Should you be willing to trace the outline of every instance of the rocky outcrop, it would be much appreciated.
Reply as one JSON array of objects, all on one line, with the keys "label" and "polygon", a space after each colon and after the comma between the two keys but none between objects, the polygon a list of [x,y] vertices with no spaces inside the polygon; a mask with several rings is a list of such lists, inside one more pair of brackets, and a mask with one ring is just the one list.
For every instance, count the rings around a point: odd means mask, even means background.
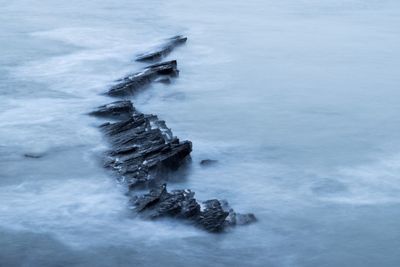
[{"label": "rocky outcrop", "polygon": [[106,93],[111,96],[121,96],[132,95],[140,89],[154,81],[158,79],[162,81],[178,76],[179,72],[177,68],[177,64],[176,60],[172,60],[157,64],[151,65],[143,69],[142,71],[129,75],[122,79],[116,81],[117,83],[111,87],[111,89]]},{"label": "rocky outcrop", "polygon": [[95,110],[89,113],[90,115],[108,118],[114,118],[119,119],[128,118],[132,115],[135,110],[131,101],[125,100],[120,100],[122,101],[117,101],[104,105],[100,106]]},{"label": "rocky outcrop", "polygon": [[[210,232],[218,232],[228,227],[240,224],[247,224],[255,221],[255,216],[251,214],[238,214],[231,209],[227,202],[215,199],[199,202],[194,197],[195,193],[190,190],[175,190],[168,192],[166,187],[167,177],[167,172],[175,170],[186,163],[192,150],[192,143],[188,141],[180,141],[167,126],[165,121],[161,120],[155,115],[141,113],[135,109],[131,101],[127,100],[121,100],[99,107],[89,114],[96,116],[117,119],[112,122],[103,123],[100,127],[110,144],[110,149],[106,154],[105,166],[114,170],[117,174],[117,178],[129,188],[130,203],[136,212],[149,219],[155,219],[163,217],[171,217],[181,219],[196,225]],[[167,82],[178,75],[176,60],[172,60],[148,66],[141,71],[119,80],[107,93],[112,96],[125,96],[133,94],[143,87],[153,82]],[[177,36],[172,38],[158,50],[141,55],[137,60],[156,60],[166,55],[176,46],[186,41],[185,37]],[[137,187],[150,189],[149,194],[135,195]],[[204,160],[200,163],[204,166],[214,164],[216,160]]]},{"label": "rocky outcrop", "polygon": [[151,189],[149,193],[141,196],[137,196],[131,199],[131,204],[136,211],[146,218],[150,219],[154,219],[162,217],[171,217],[183,219],[200,227],[210,232],[219,232],[227,227],[254,222],[256,220],[254,214],[238,214],[229,208],[226,201],[220,201],[216,199],[208,200],[200,204],[194,197],[195,193],[190,190],[176,190],[168,192],[166,188],[166,183],[158,187]]},{"label": "rocky outcrop", "polygon": [[136,57],[136,61],[152,61],[159,60],[167,55],[176,47],[186,42],[187,38],[183,36],[179,35],[168,39],[161,45],[157,47],[151,51],[141,54]]},{"label": "rocky outcrop", "polygon": [[160,120],[154,115],[146,115],[136,111],[131,113],[129,118],[118,122],[110,123],[106,123],[100,126],[107,136],[112,146],[108,154],[108,158],[106,162],[107,166],[117,171],[127,185],[131,188],[138,186],[148,186],[162,180],[157,174],[162,170],[175,170],[184,163],[186,158],[190,153],[192,149],[192,145],[190,141],[181,141],[177,138],[173,136],[171,131],[166,125],[164,121]]}]

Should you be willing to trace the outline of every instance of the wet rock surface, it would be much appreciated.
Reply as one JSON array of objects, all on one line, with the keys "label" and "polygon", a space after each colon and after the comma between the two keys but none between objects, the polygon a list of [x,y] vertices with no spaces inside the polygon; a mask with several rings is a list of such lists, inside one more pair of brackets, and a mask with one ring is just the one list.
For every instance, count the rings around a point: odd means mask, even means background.
[{"label": "wet rock surface", "polygon": [[89,113],[90,115],[102,117],[119,118],[119,119],[124,118],[128,118],[132,115],[135,110],[131,101],[126,100],[122,100],[120,101],[116,101],[109,104],[104,105],[100,106],[95,110]]},{"label": "wet rock surface", "polygon": [[[226,201],[221,201],[216,199],[208,200],[202,203],[197,201],[194,197],[195,193],[187,189],[168,192],[166,185],[168,172],[176,170],[188,161],[192,148],[192,143],[188,141],[180,141],[167,126],[164,120],[160,120],[156,115],[139,113],[135,108],[130,100],[120,100],[99,107],[89,114],[96,116],[117,119],[117,121],[104,123],[100,127],[112,147],[106,154],[105,166],[112,169],[116,172],[118,180],[129,188],[130,203],[136,212],[148,219],[155,219],[163,217],[171,217],[184,220],[200,227],[210,232],[219,232],[228,227],[250,223],[256,220],[254,214],[240,214],[231,209]],[[152,82],[166,82],[178,75],[177,62],[173,60],[147,66],[141,71],[119,80],[107,93],[112,96],[125,96],[134,94],[141,88]],[[185,42],[187,37],[175,36],[157,50],[142,55],[136,59],[140,61],[156,60],[166,55],[176,46]],[[215,164],[217,160],[203,159],[200,164],[205,166]],[[150,192],[140,195],[136,195],[136,188],[148,188]]]},{"label": "wet rock surface", "polygon": [[181,141],[177,138],[173,136],[171,130],[166,126],[164,121],[160,120],[154,115],[146,115],[136,111],[131,113],[129,118],[124,120],[112,123],[106,123],[100,126],[110,141],[112,148],[109,152],[106,165],[116,171],[122,176],[125,183],[131,188],[141,185],[147,186],[152,182],[157,182],[159,170],[173,170],[177,169],[184,163],[186,158],[190,153],[192,149],[192,145],[190,141]]},{"label": "wet rock surface", "polygon": [[225,200],[220,200],[221,206],[224,211],[228,212],[228,215],[225,221],[225,225],[228,226],[242,225],[246,225],[258,221],[253,213],[247,213],[245,214],[237,213],[230,207],[228,202]]},{"label": "wet rock surface", "polygon": [[227,201],[221,201],[216,199],[208,200],[200,204],[194,197],[195,193],[190,190],[174,190],[170,192],[167,191],[166,184],[161,185],[161,186],[151,189],[149,193],[139,196],[137,196],[131,199],[131,204],[135,210],[147,219],[154,219],[162,217],[172,217],[182,219],[188,222],[196,225],[210,232],[219,232],[223,230],[227,227],[238,225],[243,225],[256,221],[254,214],[236,214],[231,208],[229,212],[223,207],[227,205]]},{"label": "wet rock surface", "polygon": [[183,36],[179,35],[178,35],[168,39],[161,45],[151,51],[141,54],[136,57],[136,61],[152,61],[159,60],[167,55],[176,47],[180,45],[185,43],[187,40],[187,38]]},{"label": "wet rock surface", "polygon": [[193,218],[200,213],[200,206],[194,198],[194,193],[189,190],[176,190],[168,192],[166,188],[166,184],[164,184],[159,187],[150,190],[148,194],[137,196],[131,199],[131,203],[137,212],[140,212],[144,217],[152,219],[168,216],[169,217],[171,216],[188,219]]},{"label": "wet rock surface", "polygon": [[124,96],[131,95],[152,82],[156,80],[164,81],[168,80],[170,82],[171,78],[178,76],[179,72],[177,68],[177,64],[176,60],[171,60],[173,61],[168,61],[157,64],[151,65],[145,68],[141,71],[127,76],[121,79],[116,81],[117,82],[107,93],[108,95],[113,96]]}]

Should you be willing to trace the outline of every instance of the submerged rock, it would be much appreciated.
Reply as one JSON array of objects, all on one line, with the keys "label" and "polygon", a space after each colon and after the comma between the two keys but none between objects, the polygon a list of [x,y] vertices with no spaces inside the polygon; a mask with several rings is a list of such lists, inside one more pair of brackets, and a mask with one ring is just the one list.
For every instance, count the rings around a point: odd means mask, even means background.
[{"label": "submerged rock", "polygon": [[200,161],[200,165],[204,166],[208,166],[216,164],[218,161],[216,160],[209,159],[205,159]]},{"label": "submerged rock", "polygon": [[256,216],[252,213],[240,214],[242,213],[236,213],[236,225],[246,225],[257,221],[257,220]]},{"label": "submerged rock", "polygon": [[250,224],[257,221],[257,220],[254,214],[253,213],[249,213],[243,214],[234,212],[234,210],[232,209],[230,209],[229,214],[226,219],[225,224],[228,226],[245,225]]},{"label": "submerged rock", "polygon": [[176,47],[186,42],[187,38],[183,36],[179,35],[173,37],[166,40],[165,43],[152,50],[152,51],[141,54],[136,57],[136,61],[152,61],[159,60],[167,55]]},{"label": "submerged rock", "polygon": [[250,213],[243,214],[239,213],[237,213],[230,207],[228,202],[225,200],[221,200],[221,205],[223,210],[229,213],[228,217],[226,219],[225,224],[228,226],[242,225],[246,225],[257,221],[257,220],[254,214]]},{"label": "submerged rock", "polygon": [[24,157],[29,158],[37,159],[41,158],[46,154],[42,152],[29,152],[31,153],[26,153],[25,152]]},{"label": "submerged rock", "polygon": [[143,87],[160,78],[170,78],[175,77],[179,74],[179,70],[177,68],[177,64],[176,60],[171,60],[173,61],[168,61],[157,64],[151,65],[143,69],[142,71],[129,75],[126,77],[117,81],[118,83],[111,87],[112,88],[106,93],[111,96],[121,96],[133,94]]},{"label": "submerged rock", "polygon": [[158,83],[169,84],[171,83],[171,79],[168,77],[162,77],[158,78],[154,81]]}]

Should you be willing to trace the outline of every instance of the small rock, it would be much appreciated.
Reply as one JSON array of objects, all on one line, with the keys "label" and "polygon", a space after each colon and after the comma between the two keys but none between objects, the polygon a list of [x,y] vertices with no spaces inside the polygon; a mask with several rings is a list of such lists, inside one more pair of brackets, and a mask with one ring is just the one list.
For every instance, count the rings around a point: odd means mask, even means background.
[{"label": "small rock", "polygon": [[38,152],[40,153],[31,152],[33,153],[26,153],[25,152],[24,157],[28,158],[32,158],[36,159],[41,158],[46,154],[42,153]]},{"label": "small rock", "polygon": [[254,214],[252,213],[243,214],[237,213],[236,216],[236,225],[246,225],[257,221],[257,220]]},{"label": "small rock", "polygon": [[200,165],[205,166],[210,166],[215,164],[219,161],[215,160],[209,159],[205,159],[200,161]]},{"label": "small rock", "polygon": [[136,61],[150,61],[159,60],[163,57],[167,55],[176,47],[186,42],[188,38],[180,35],[178,35],[171,38],[167,39],[165,43],[159,46],[152,51],[138,55],[136,58]]},{"label": "small rock", "polygon": [[135,110],[131,101],[125,100],[120,100],[122,101],[117,101],[104,105],[98,107],[93,111],[89,113],[90,115],[102,117],[111,117],[116,118],[114,117],[123,118],[130,117],[133,113]]},{"label": "small rock", "polygon": [[176,60],[172,60],[156,64],[151,65],[145,68],[141,71],[130,75],[122,79],[118,80],[118,83],[111,87],[111,89],[106,93],[111,96],[124,96],[133,94],[143,87],[147,85],[161,77],[165,78],[169,78],[178,76],[179,72],[177,68],[177,64]]},{"label": "small rock", "polygon": [[225,219],[228,217],[229,213],[223,210],[219,201],[215,199],[211,199],[213,200],[208,200],[203,203],[205,205],[205,209],[201,212],[198,219],[197,220],[198,224],[206,230],[210,232],[217,232],[222,231],[225,225]]}]

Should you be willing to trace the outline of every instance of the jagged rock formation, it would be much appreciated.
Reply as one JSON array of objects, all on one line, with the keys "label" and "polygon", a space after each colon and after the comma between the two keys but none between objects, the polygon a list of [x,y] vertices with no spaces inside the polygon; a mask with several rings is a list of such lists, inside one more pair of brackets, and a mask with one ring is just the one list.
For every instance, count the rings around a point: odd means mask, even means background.
[{"label": "jagged rock formation", "polygon": [[141,54],[136,57],[136,61],[153,61],[158,60],[167,55],[176,47],[186,42],[187,38],[183,36],[179,35],[171,38],[167,39],[165,43],[159,46],[155,49],[152,51]]},{"label": "jagged rock formation", "polygon": [[113,148],[107,154],[106,166],[112,168],[118,173],[120,180],[132,190],[138,187],[151,187],[150,193],[139,196],[135,196],[130,200],[136,211],[149,219],[156,219],[162,217],[173,217],[183,219],[211,232],[218,232],[229,226],[248,224],[256,220],[254,214],[237,214],[231,209],[226,201],[220,201],[216,199],[204,201],[201,205],[194,197],[194,193],[190,190],[178,190],[167,192],[165,184],[158,186],[166,181],[163,175],[165,171],[178,169],[188,158],[192,148],[191,141],[181,141],[173,135],[171,130],[166,126],[165,121],[159,120],[157,116],[143,114],[135,110],[131,101],[123,100],[98,107],[92,114],[104,117],[124,118],[116,122],[104,124],[100,126],[108,138]]},{"label": "jagged rock formation", "polygon": [[143,69],[142,71],[129,75],[123,79],[117,80],[118,83],[111,87],[107,94],[111,96],[119,96],[130,95],[136,92],[143,87],[158,79],[161,81],[169,80],[170,78],[178,76],[179,72],[177,68],[177,64],[176,60],[172,60],[157,64],[151,65]]},{"label": "jagged rock formation", "polygon": [[[254,222],[257,218],[252,214],[237,214],[229,206],[227,202],[214,199],[200,203],[194,197],[194,193],[190,190],[176,190],[168,192],[166,188],[166,171],[175,170],[182,166],[190,156],[193,144],[189,141],[180,141],[166,125],[164,121],[153,115],[142,114],[135,109],[131,101],[127,100],[121,100],[99,107],[89,114],[96,116],[117,119],[117,122],[108,122],[100,126],[111,145],[111,149],[107,153],[105,166],[116,171],[119,180],[128,186],[131,195],[137,187],[150,188],[150,192],[140,196],[133,196],[130,201],[134,209],[143,216],[149,219],[156,219],[162,217],[171,217],[184,219],[210,232],[218,232],[230,226]],[[134,93],[144,86],[152,82],[167,82],[170,78],[178,75],[177,62],[173,60],[149,66],[139,72],[119,80],[107,93],[112,96],[126,96]],[[172,38],[158,50],[141,55],[137,60],[153,60],[158,59],[170,52],[174,47],[186,41],[185,37],[177,36]],[[213,164],[215,160],[205,160],[200,163],[206,165]]]},{"label": "jagged rock formation", "polygon": [[117,171],[124,181],[131,188],[141,185],[148,185],[155,182],[160,169],[167,169],[173,170],[178,168],[185,160],[192,150],[192,145],[190,141],[181,141],[177,138],[173,136],[171,130],[166,126],[164,121],[160,120],[154,115],[146,115],[136,111],[130,113],[130,117],[122,121],[111,123],[106,123],[100,126],[107,136],[112,145],[112,149],[109,153],[107,162],[107,166],[112,168]]},{"label": "jagged rock formation", "polygon": [[105,105],[99,106],[96,110],[89,113],[91,115],[108,118],[118,118],[116,119],[128,118],[132,115],[135,110],[131,101],[123,100],[119,101],[116,101]]},{"label": "jagged rock formation", "polygon": [[194,197],[195,193],[190,190],[175,190],[168,193],[165,183],[159,187],[151,189],[149,193],[141,196],[137,196],[131,199],[131,203],[135,210],[144,216],[145,218],[154,219],[162,217],[173,217],[183,219],[193,223],[210,232],[218,232],[229,226],[242,225],[256,221],[254,214],[237,214],[229,207],[226,201],[221,201],[214,199],[203,202],[201,206]]}]

